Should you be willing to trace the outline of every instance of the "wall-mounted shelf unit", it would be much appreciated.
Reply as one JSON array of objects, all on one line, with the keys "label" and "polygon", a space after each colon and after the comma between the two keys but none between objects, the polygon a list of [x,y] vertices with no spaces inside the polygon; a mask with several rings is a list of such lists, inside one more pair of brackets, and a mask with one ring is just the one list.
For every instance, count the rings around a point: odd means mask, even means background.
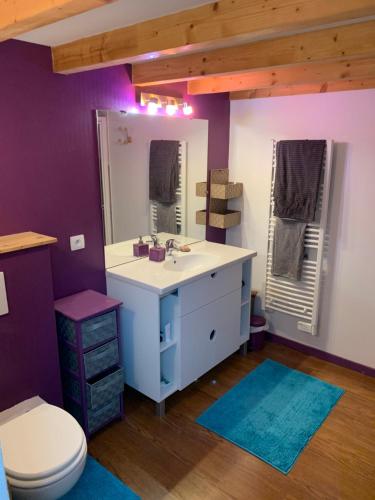
[{"label": "wall-mounted shelf unit", "polygon": [[[202,197],[208,197],[209,214],[208,221],[209,226],[225,229],[238,225],[241,221],[241,211],[233,210],[228,209],[228,200],[242,196],[243,188],[242,183],[237,183],[229,182],[229,169],[215,169],[210,172],[210,188],[209,190],[206,182],[201,182],[196,184],[196,195]],[[207,214],[206,210],[200,210],[196,212],[196,223],[203,225],[207,223]]]}]

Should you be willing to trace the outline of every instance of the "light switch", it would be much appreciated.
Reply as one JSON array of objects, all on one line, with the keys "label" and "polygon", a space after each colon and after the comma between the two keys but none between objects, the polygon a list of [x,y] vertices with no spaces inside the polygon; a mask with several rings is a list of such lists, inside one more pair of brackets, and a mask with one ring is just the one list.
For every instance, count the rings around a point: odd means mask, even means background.
[{"label": "light switch", "polygon": [[85,239],[83,234],[81,235],[71,236],[70,239],[70,247],[72,251],[80,250],[85,248]]},{"label": "light switch", "polygon": [[9,312],[7,297],[5,283],[4,273],[0,271],[0,316],[3,315],[8,314]]}]

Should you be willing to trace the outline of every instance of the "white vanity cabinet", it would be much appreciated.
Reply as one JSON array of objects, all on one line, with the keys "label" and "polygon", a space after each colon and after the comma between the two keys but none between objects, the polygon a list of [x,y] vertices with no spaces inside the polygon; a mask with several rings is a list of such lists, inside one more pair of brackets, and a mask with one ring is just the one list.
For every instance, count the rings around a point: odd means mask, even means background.
[{"label": "white vanity cabinet", "polygon": [[234,264],[227,267],[212,272],[186,285],[182,286],[179,290],[181,301],[181,314],[182,316],[222,297],[233,291],[241,288],[242,272],[241,264]]},{"label": "white vanity cabinet", "polygon": [[223,360],[240,347],[240,301],[241,293],[240,288],[186,315],[181,318],[181,336],[180,340],[181,350],[181,362],[180,389],[184,388]]},{"label": "white vanity cabinet", "polygon": [[[187,279],[182,279],[173,287],[155,289],[145,282],[136,282],[135,275],[128,266],[141,266],[142,262],[117,267],[107,270],[107,291],[109,295],[123,302],[120,312],[120,324],[122,357],[126,384],[141,392],[158,403],[163,402],[170,394],[187,386],[237,350],[249,339],[250,296],[251,288],[251,259],[249,253],[239,249],[244,253],[241,258]],[[148,264],[150,270],[148,276],[151,283],[153,272],[158,273],[162,268]],[[159,274],[154,274],[155,281]]]}]

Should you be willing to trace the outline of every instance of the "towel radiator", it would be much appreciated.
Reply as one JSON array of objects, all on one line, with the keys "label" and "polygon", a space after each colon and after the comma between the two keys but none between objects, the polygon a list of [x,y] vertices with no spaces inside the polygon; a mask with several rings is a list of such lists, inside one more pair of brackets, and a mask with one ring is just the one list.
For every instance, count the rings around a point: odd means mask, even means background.
[{"label": "towel radiator", "polygon": [[[179,182],[176,191],[176,196],[177,200],[175,204],[177,230],[177,234],[186,235],[186,192],[187,170],[187,146],[186,141],[180,141],[179,144],[178,158],[179,166]],[[157,234],[157,206],[158,202],[154,201],[150,201],[150,234]]]},{"label": "towel radiator", "polygon": [[266,311],[276,311],[297,317],[297,329],[317,336],[318,331],[319,311],[319,300],[323,276],[323,260],[326,243],[326,231],[331,175],[333,141],[327,140],[318,198],[315,222],[307,223],[304,239],[305,257],[303,261],[301,281],[295,281],[287,278],[272,275],[272,257],[275,220],[273,215],[274,201],[273,193],[274,189],[276,168],[276,147],[277,141],[273,140],[272,172],[269,214],[268,237],[268,246],[266,268],[265,304]]}]

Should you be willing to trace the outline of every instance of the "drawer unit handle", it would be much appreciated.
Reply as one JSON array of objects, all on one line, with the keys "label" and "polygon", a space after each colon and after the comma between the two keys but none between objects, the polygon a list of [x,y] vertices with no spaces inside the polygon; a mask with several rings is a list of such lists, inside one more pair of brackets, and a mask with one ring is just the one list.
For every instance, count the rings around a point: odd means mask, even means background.
[{"label": "drawer unit handle", "polygon": [[211,341],[214,340],[216,334],[216,330],[214,329],[213,329],[210,334],[210,339]]},{"label": "drawer unit handle", "polygon": [[215,278],[217,274],[218,273],[215,272],[211,273],[211,278]]}]

